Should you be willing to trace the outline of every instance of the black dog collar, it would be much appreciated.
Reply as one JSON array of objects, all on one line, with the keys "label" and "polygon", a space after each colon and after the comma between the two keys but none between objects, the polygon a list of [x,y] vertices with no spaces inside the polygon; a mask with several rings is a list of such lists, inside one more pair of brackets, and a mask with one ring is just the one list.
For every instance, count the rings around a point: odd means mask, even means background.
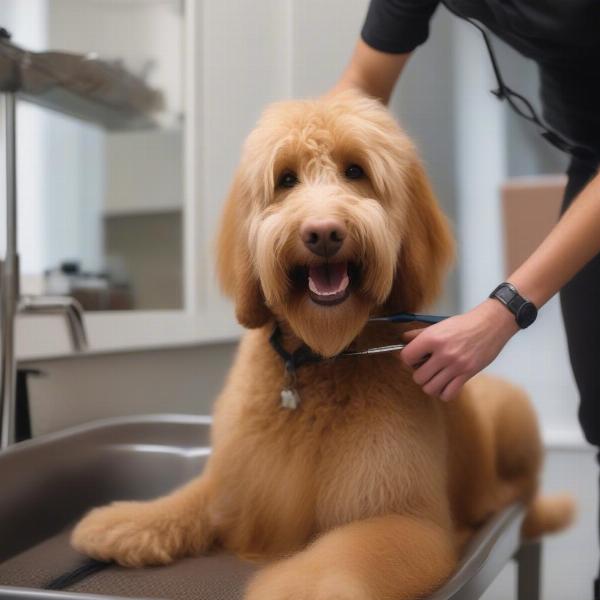
[{"label": "black dog collar", "polygon": [[284,362],[284,386],[281,392],[281,403],[282,407],[290,409],[296,409],[300,402],[300,397],[296,388],[296,370],[304,365],[322,362],[326,359],[312,351],[305,343],[291,353],[285,350],[282,343],[282,331],[277,323],[269,339],[270,344]]},{"label": "black dog collar", "polygon": [[[300,402],[300,397],[296,388],[296,370],[304,365],[330,361],[340,357],[352,357],[377,354],[398,351],[404,348],[406,344],[400,343],[386,346],[374,347],[361,350],[346,350],[331,358],[325,358],[314,352],[311,348],[304,344],[291,353],[286,351],[282,343],[282,330],[277,322],[272,334],[269,339],[271,346],[283,360],[285,368],[284,373],[285,382],[281,394],[281,406],[290,409],[296,409]],[[437,323],[449,317],[445,316],[430,315],[402,312],[390,315],[370,317],[369,322],[409,323],[414,322],[421,322],[429,325]]]}]

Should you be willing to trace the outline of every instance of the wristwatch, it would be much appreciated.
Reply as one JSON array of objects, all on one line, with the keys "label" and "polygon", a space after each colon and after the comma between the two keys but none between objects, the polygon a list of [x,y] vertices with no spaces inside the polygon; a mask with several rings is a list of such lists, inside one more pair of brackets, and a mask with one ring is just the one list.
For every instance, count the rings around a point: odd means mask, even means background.
[{"label": "wristwatch", "polygon": [[516,322],[521,329],[529,327],[536,319],[538,311],[535,305],[530,301],[520,295],[515,286],[507,282],[503,282],[495,288],[489,297],[498,300],[509,310],[514,314]]}]

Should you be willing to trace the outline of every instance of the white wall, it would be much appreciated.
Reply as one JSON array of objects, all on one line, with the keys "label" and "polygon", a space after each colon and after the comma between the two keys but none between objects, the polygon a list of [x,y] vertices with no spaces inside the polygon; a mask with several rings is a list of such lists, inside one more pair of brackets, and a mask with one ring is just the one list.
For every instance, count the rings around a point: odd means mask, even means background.
[{"label": "white wall", "polygon": [[[106,159],[105,155],[104,132],[96,126],[44,109],[22,103],[23,108],[35,111],[41,125],[41,148],[43,153],[39,165],[32,165],[27,154],[23,155],[20,164],[29,170],[28,178],[39,181],[39,189],[35,210],[44,215],[41,233],[43,244],[36,270],[24,271],[31,275],[40,274],[46,269],[55,268],[64,260],[79,260],[85,270],[97,271],[103,268],[102,222],[101,217],[104,199]],[[22,196],[18,195],[19,214],[24,227],[32,217],[32,210],[22,205]],[[22,257],[27,261],[29,254],[27,246],[23,246]],[[31,147],[23,147],[23,153],[31,152]],[[25,118],[19,121],[19,127],[23,126]]]},{"label": "white wall", "polygon": [[461,309],[465,310],[481,302],[502,279],[503,273],[499,189],[507,174],[504,150],[506,142],[504,114],[498,102],[489,92],[493,85],[493,76],[480,34],[469,24],[455,19],[453,40],[455,48],[453,69],[454,77],[455,133],[456,137],[458,216],[457,238],[460,264]]},{"label": "white wall", "polygon": [[[456,48],[454,42],[454,21],[447,11],[440,9],[434,14],[427,43],[417,49],[406,65],[390,103],[390,108],[398,117],[401,124],[414,139],[419,149],[440,204],[450,219],[456,235],[459,226],[457,170],[460,158],[456,150],[457,128],[455,122],[456,106],[454,68]],[[443,314],[451,314],[458,310],[460,294],[458,275],[462,266],[462,260],[457,260],[454,268],[447,279],[445,291],[434,310]]]},{"label": "white wall", "polygon": [[[187,225],[195,227],[195,231],[190,231],[190,238],[196,233],[197,245],[190,257],[198,270],[196,282],[197,295],[194,305],[222,307],[223,303],[213,270],[215,237],[223,203],[239,160],[241,145],[267,104],[290,97],[289,66],[289,3],[278,0],[263,0],[257,3],[209,2],[198,3],[197,32],[198,53],[196,69],[200,79],[199,95],[196,99],[196,149],[193,167],[197,171],[198,201],[194,208],[197,213],[195,223],[189,212],[186,216]],[[225,308],[231,316],[231,306]]]},{"label": "white wall", "polygon": [[104,189],[101,206],[103,214],[120,215],[132,215],[167,211],[181,211],[183,207],[183,143],[181,128],[156,129],[106,133],[101,139],[103,151],[100,160],[105,163],[101,185]]}]

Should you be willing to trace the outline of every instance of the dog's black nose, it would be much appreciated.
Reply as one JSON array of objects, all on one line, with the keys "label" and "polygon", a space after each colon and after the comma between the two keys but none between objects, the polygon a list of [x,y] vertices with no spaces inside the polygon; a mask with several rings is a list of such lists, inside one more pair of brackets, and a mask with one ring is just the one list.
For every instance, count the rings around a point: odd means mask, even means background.
[{"label": "dog's black nose", "polygon": [[339,251],[343,244],[347,234],[345,226],[339,221],[333,219],[321,220],[313,220],[309,219],[302,224],[300,231],[300,236],[306,247],[315,254],[322,257],[332,257]]}]

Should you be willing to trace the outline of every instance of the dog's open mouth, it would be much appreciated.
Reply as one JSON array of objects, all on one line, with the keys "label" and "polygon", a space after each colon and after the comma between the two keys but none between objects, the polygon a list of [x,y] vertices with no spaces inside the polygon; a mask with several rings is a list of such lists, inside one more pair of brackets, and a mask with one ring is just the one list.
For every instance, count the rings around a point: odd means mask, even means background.
[{"label": "dog's open mouth", "polygon": [[350,292],[350,281],[347,262],[333,263],[328,262],[318,265],[311,265],[308,269],[308,288],[309,294],[312,300],[320,304],[336,304],[344,300]]},{"label": "dog's open mouth", "polygon": [[299,291],[307,293],[313,302],[322,305],[331,306],[343,302],[350,294],[352,285],[358,274],[358,269],[354,264],[344,261],[342,262],[325,262],[295,269],[292,277]]}]

